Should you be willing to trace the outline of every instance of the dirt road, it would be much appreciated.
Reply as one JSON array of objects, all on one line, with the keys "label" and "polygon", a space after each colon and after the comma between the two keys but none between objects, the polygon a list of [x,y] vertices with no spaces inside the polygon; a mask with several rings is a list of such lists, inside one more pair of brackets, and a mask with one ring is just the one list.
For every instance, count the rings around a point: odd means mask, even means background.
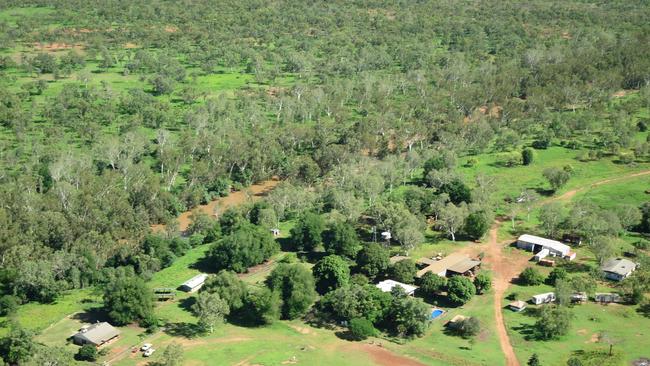
[{"label": "dirt road", "polygon": [[502,312],[503,305],[502,301],[504,294],[511,282],[526,265],[528,261],[528,256],[521,256],[513,257],[504,255],[502,250],[504,244],[498,242],[497,236],[499,228],[502,224],[502,220],[496,220],[489,232],[489,240],[485,250],[484,262],[489,265],[494,274],[493,284],[494,292],[494,313],[497,333],[502,351],[505,357],[507,366],[520,366],[510,342]]}]

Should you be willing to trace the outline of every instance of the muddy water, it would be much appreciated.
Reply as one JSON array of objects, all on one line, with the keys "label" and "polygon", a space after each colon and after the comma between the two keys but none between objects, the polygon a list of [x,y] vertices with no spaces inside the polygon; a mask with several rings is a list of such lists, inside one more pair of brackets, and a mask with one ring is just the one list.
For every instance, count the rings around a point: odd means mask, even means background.
[{"label": "muddy water", "polygon": [[[232,192],[226,197],[222,197],[214,200],[205,205],[201,205],[180,214],[177,220],[179,224],[179,230],[183,232],[188,228],[191,222],[190,217],[194,211],[200,211],[210,215],[217,215],[232,207],[257,200],[263,196],[278,185],[280,181],[276,179],[272,179],[251,186],[241,191]],[[156,225],[152,225],[151,228],[154,232],[164,231],[165,225],[160,224]]]}]

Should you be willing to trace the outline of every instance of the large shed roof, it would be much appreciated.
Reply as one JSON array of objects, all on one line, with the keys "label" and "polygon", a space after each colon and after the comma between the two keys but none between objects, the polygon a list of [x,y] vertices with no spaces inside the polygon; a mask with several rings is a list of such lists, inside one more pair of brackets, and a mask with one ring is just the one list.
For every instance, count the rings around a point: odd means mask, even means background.
[{"label": "large shed roof", "polygon": [[196,287],[201,285],[204,283],[208,276],[207,274],[199,274],[186,281],[182,286],[185,286],[189,288],[196,288]]},{"label": "large shed roof", "polygon": [[518,241],[539,245],[540,245],[546,248],[550,248],[562,253],[566,255],[570,251],[570,247],[555,240],[539,237],[534,235],[526,234],[522,234],[518,239]]},{"label": "large shed roof", "polygon": [[626,276],[630,273],[636,269],[636,264],[628,259],[622,258],[613,258],[606,261],[601,268],[603,271],[608,272],[614,273],[622,276]]},{"label": "large shed roof", "polygon": [[74,337],[84,339],[88,342],[96,345],[100,345],[106,342],[119,335],[120,331],[108,323],[106,322],[99,323],[93,324],[86,328],[84,328],[78,333]]}]

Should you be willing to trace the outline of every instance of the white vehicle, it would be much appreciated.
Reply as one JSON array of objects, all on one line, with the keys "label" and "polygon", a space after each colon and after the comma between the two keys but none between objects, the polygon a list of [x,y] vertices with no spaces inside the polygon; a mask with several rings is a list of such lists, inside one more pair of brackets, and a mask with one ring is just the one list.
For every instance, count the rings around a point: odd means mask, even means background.
[{"label": "white vehicle", "polygon": [[152,344],[148,343],[146,343],[139,349],[142,351],[147,351],[152,348]]},{"label": "white vehicle", "polygon": [[148,357],[152,355],[155,351],[155,349],[154,348],[150,348],[146,350],[143,354],[144,357]]}]

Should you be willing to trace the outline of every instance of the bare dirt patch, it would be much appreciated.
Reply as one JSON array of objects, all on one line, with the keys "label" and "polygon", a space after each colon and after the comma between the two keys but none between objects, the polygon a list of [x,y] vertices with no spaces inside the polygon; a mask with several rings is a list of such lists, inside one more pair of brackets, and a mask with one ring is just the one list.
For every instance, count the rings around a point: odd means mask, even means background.
[{"label": "bare dirt patch", "polygon": [[[259,199],[278,185],[280,181],[276,179],[271,179],[251,186],[245,190],[232,192],[228,196],[216,199],[205,205],[201,205],[189,211],[182,213],[177,219],[179,226],[179,230],[183,232],[188,228],[191,223],[191,216],[193,212],[199,211],[211,215],[217,216],[229,208],[237,206],[248,202],[252,202]],[[166,225],[158,224],[160,225],[152,225],[151,228],[154,232],[160,232],[165,230]]]},{"label": "bare dirt patch", "polygon": [[56,43],[58,42],[50,43],[46,43],[34,42],[33,47],[37,50],[43,52],[56,52],[73,49],[78,50],[83,50],[84,48],[83,44],[79,43],[74,44],[64,43]]},{"label": "bare dirt patch", "polygon": [[245,337],[227,337],[229,338],[209,339],[190,339],[182,338],[176,339],[173,341],[185,347],[193,347],[206,345],[219,344],[235,343],[249,341],[251,340],[251,338]]},{"label": "bare dirt patch", "polygon": [[588,341],[585,341],[585,343],[597,343],[600,339],[600,334],[598,333],[593,333]]},{"label": "bare dirt patch", "polygon": [[304,327],[293,325],[290,326],[290,327],[300,333],[303,334],[307,335],[308,334],[314,334],[314,332],[310,329],[308,327]]},{"label": "bare dirt patch", "polygon": [[425,366],[424,364],[416,360],[400,355],[398,355],[378,345],[362,344],[354,344],[349,346],[357,351],[362,351],[368,354],[375,363],[382,366],[392,366],[396,365],[405,366]]}]

